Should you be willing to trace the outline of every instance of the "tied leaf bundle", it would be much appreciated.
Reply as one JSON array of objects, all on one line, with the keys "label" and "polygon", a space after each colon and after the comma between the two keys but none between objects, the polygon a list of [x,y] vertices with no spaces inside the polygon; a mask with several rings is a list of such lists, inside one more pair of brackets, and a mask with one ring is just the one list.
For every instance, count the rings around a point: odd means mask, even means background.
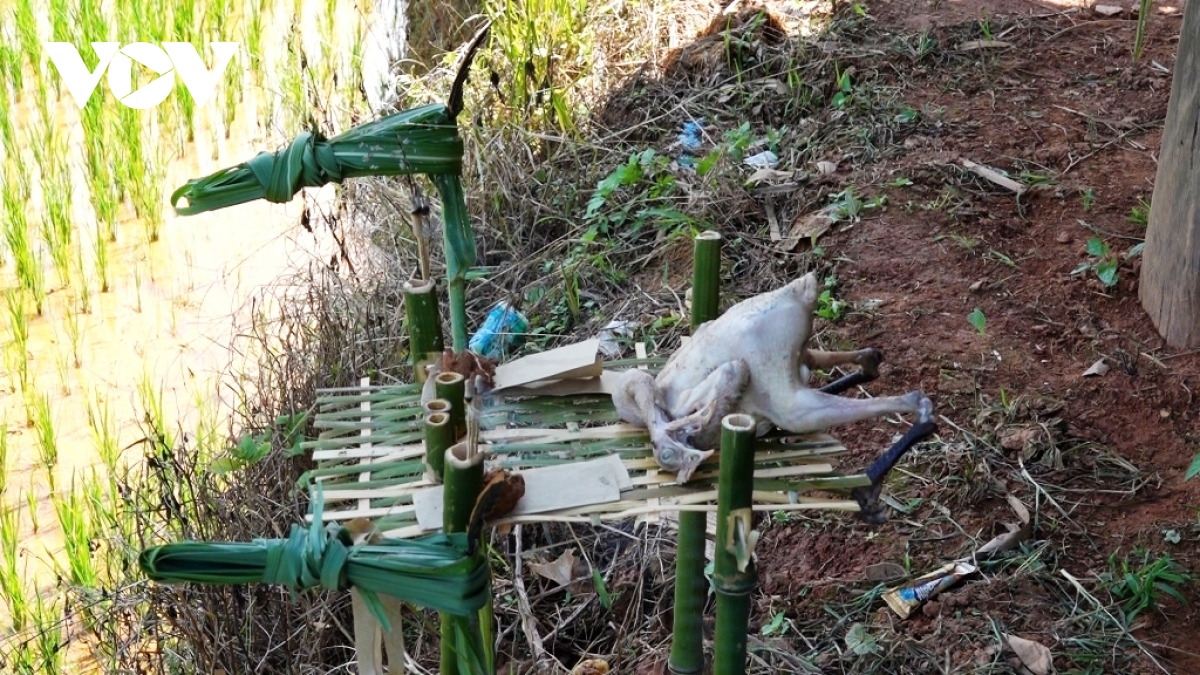
[{"label": "tied leaf bundle", "polygon": [[178,542],[145,549],[139,557],[139,566],[151,580],[168,583],[185,582],[226,585],[252,583],[282,584],[294,592],[319,586],[331,590],[357,588],[373,613],[387,631],[391,627],[376,594],[383,594],[459,617],[472,617],[489,601],[489,573],[482,557],[469,555],[466,534],[437,534],[410,540],[382,539],[375,543],[353,544],[348,529],[337,524],[322,525],[319,497],[311,526],[293,525],[288,539],[257,539],[251,542]]}]

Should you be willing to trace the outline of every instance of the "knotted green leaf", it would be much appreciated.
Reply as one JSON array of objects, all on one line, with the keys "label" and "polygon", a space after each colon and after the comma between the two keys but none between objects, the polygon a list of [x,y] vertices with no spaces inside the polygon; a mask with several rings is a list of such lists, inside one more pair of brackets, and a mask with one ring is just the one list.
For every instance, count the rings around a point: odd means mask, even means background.
[{"label": "knotted green leaf", "polygon": [[[460,176],[464,144],[445,105],[434,104],[388,116],[352,129],[327,140],[319,133],[307,131],[300,134],[285,149],[272,153],[263,152],[248,161],[201,178],[190,180],[172,194],[171,203],[179,215],[191,215],[260,199],[286,204],[302,187],[316,187],[354,177],[417,174]],[[179,206],[185,198],[188,204]]]},{"label": "knotted green leaf", "polygon": [[186,582],[223,585],[266,583],[283,585],[295,592],[316,587],[334,590],[357,588],[385,630],[391,629],[376,595],[382,593],[424,607],[462,617],[472,617],[488,601],[489,575],[483,556],[468,556],[466,534],[437,534],[415,539],[385,539],[373,544],[353,544],[348,530],[339,524],[322,525],[318,495],[313,522],[308,528],[294,524],[287,539],[257,539],[251,542],[180,542],[144,549],[139,558],[140,567],[151,580],[168,583]]}]

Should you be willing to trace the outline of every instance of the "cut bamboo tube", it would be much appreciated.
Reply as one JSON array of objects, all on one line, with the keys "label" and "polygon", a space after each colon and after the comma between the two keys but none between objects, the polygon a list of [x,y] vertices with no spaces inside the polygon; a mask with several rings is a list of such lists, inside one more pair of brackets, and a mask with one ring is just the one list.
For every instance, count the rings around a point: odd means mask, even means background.
[{"label": "cut bamboo tube", "polygon": [[462,440],[466,433],[465,392],[465,379],[461,374],[453,372],[442,372],[435,377],[435,398],[446,400],[451,406],[448,412],[455,442]]},{"label": "cut bamboo tube", "polygon": [[[704,667],[702,632],[702,620],[708,585],[704,576],[706,523],[707,517],[705,512],[684,512],[679,513],[679,533],[677,542],[676,579],[672,645],[668,662],[669,670],[676,675],[690,675],[702,672]],[[719,309],[721,235],[714,231],[707,231],[697,236],[694,243],[693,280],[691,310],[691,326],[693,334],[702,323],[717,318]]]},{"label": "cut bamboo tube", "polygon": [[444,349],[444,341],[441,329],[438,299],[435,290],[437,285],[431,280],[413,280],[405,283],[404,288],[406,317],[411,355],[415,377],[418,383],[423,383],[427,377],[426,367],[440,357]]},{"label": "cut bamboo tube", "polygon": [[745,675],[748,627],[751,604],[750,594],[756,586],[757,578],[752,555],[757,536],[752,531],[754,442],[755,422],[751,415],[733,414],[722,419],[717,522],[717,538],[714,559],[713,587],[716,593],[716,625],[714,641],[714,675]]},{"label": "cut bamboo tube", "polygon": [[425,462],[427,469],[427,478],[433,482],[439,483],[443,482],[446,451],[454,444],[453,429],[450,423],[449,403],[442,399],[434,399],[427,404],[426,408],[428,412],[424,419],[425,443]]},{"label": "cut bamboo tube", "polygon": [[[481,453],[470,455],[466,443],[458,443],[445,450],[444,457],[443,531],[448,534],[467,531],[472,511],[483,485],[483,457]],[[440,662],[442,675],[459,675],[458,660],[455,650],[456,640],[456,623],[468,621],[460,617],[441,614],[441,641]]]}]

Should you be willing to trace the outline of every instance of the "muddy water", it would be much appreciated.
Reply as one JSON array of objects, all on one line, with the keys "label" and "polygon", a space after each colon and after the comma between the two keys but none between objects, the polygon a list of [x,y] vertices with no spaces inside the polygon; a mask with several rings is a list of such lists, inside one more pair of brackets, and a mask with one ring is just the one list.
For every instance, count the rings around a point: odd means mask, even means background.
[{"label": "muddy water", "polygon": [[[42,317],[29,313],[29,388],[49,395],[59,458],[53,471],[58,491],[70,489],[73,476],[101,465],[87,412],[88,397],[106,400],[115,422],[125,461],[136,461],[144,406],[139,391],[145,381],[161,394],[165,417],[176,432],[193,430],[200,409],[218,410],[219,380],[242,355],[231,352],[236,325],[246,325],[251,311],[250,298],[284,274],[330,256],[330,243],[298,227],[302,200],[283,205],[256,202],[186,218],[176,217],[165,203],[166,220],[158,243],[146,243],[142,225],[130,216],[121,221],[118,243],[110,245],[110,293],[100,293],[97,274],[91,272],[92,312],[77,315],[79,342],[71,344],[68,316],[78,289],[61,287],[48,263],[45,275],[50,288]],[[284,0],[268,15],[277,25],[268,25],[262,43],[278,46],[263,56],[262,86],[254,86],[246,73],[244,108],[232,126],[229,139],[219,130],[220,86],[205,109],[197,111],[196,142],[168,166],[164,190],[167,196],[184,181],[248,159],[262,149],[275,149],[288,139],[278,130],[283,48],[293,3]],[[36,432],[26,423],[25,398],[15,373],[0,372],[0,420],[7,421],[10,471],[3,507],[19,509],[21,553],[26,569],[26,588],[48,590],[54,581],[53,560],[62,560],[62,542],[51,498],[51,485],[37,449]],[[76,182],[74,203],[86,270],[94,270],[90,240],[95,228],[83,176],[82,132],[74,102],[64,91],[57,110],[68,137]],[[391,30],[398,25],[395,13],[382,21],[363,11],[370,3],[338,2],[338,35],[355,36],[354,22],[364,20],[375,37],[364,54],[364,76],[378,82],[387,70],[376,64],[388,55]],[[321,45],[316,36],[316,13],[324,10],[323,2],[308,2],[301,28],[310,60],[347,45]],[[17,287],[11,264],[0,270],[0,289]],[[243,53],[233,61],[227,74],[246,69]],[[6,626],[7,608],[0,602],[0,626]],[[11,342],[11,327],[4,328],[0,341]],[[32,105],[29,90],[18,107]],[[187,95],[180,86],[172,95]],[[32,511],[26,495],[34,494]],[[327,186],[319,196],[332,194]]]}]

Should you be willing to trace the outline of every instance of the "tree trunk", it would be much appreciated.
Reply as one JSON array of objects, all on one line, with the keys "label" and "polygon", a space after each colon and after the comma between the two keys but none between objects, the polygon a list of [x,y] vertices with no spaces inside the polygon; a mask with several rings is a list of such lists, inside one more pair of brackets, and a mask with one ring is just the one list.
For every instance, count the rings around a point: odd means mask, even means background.
[{"label": "tree trunk", "polygon": [[1185,9],[1150,213],[1139,290],[1140,300],[1159,332],[1171,346],[1179,348],[1200,348],[1200,2],[1188,2]]}]

